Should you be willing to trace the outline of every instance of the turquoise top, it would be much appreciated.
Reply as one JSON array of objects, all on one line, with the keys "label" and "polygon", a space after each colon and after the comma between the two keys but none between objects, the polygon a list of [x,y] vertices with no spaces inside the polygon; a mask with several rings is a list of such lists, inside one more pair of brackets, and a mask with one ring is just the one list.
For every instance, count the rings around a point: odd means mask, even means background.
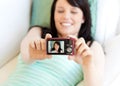
[{"label": "turquoise top", "polygon": [[68,59],[67,55],[53,55],[51,59],[39,60],[35,61],[34,63],[30,64],[29,65],[24,63],[21,58],[21,54],[20,56],[19,54],[17,67],[16,69],[9,78],[2,86],[76,86],[76,84],[80,82],[83,78],[83,74],[82,70],[81,65],[80,65],[75,62],[71,60],[68,60]]}]

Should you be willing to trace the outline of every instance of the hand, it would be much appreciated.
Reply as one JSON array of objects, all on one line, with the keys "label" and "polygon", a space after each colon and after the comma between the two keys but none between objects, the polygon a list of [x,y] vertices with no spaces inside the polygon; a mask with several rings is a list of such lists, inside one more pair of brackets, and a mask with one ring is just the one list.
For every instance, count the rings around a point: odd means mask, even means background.
[{"label": "hand", "polygon": [[46,44],[47,37],[48,38],[52,38],[51,34],[46,34],[46,35],[45,39],[42,39],[42,38],[32,41],[31,42],[29,46],[30,57],[33,59],[37,59],[40,60],[48,58],[51,58],[51,55],[47,55]]},{"label": "hand", "polygon": [[79,64],[85,65],[89,65],[93,60],[92,61],[93,57],[93,53],[89,46],[86,44],[84,39],[82,38],[77,39],[77,38],[74,37],[75,41],[75,55],[71,56],[68,56],[68,58],[73,60]]}]

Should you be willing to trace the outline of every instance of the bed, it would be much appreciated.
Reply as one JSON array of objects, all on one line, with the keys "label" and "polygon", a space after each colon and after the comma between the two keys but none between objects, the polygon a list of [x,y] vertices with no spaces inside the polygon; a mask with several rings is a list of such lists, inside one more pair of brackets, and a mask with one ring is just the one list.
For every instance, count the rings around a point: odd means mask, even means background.
[{"label": "bed", "polygon": [[[2,9],[2,11],[0,13],[0,24],[1,22],[0,29],[0,52],[0,84],[4,82],[13,71],[15,70],[19,53],[20,47],[19,49],[20,43],[21,41],[26,34],[29,26],[30,24],[30,17],[32,4],[32,0],[19,0],[21,1],[16,0],[12,0],[8,1],[6,0],[1,0],[0,3],[0,9]],[[95,33],[94,35],[96,40],[101,43],[105,52],[106,56],[105,55],[106,60],[105,67],[105,71],[104,86],[120,86],[120,66],[119,68],[120,62],[120,53],[119,55],[120,48],[119,43],[120,45],[120,1],[118,0],[98,0],[97,11],[97,17]],[[78,86],[84,86],[84,82],[80,83],[79,82]],[[9,41],[8,39],[9,37]]]}]

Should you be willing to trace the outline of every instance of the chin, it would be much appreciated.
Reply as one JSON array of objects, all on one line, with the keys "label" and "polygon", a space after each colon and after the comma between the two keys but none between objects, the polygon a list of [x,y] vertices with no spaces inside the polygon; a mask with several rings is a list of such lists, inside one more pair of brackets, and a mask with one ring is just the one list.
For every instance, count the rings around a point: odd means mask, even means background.
[{"label": "chin", "polygon": [[70,35],[72,34],[62,34],[61,36],[64,38],[66,38]]}]

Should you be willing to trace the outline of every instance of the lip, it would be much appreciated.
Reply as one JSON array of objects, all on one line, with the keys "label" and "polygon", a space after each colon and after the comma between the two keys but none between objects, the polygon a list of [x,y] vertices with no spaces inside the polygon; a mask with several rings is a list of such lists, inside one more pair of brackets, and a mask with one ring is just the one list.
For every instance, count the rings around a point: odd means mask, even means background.
[{"label": "lip", "polygon": [[68,27],[72,26],[72,23],[67,22],[63,22],[59,24],[63,25],[61,26]]}]

